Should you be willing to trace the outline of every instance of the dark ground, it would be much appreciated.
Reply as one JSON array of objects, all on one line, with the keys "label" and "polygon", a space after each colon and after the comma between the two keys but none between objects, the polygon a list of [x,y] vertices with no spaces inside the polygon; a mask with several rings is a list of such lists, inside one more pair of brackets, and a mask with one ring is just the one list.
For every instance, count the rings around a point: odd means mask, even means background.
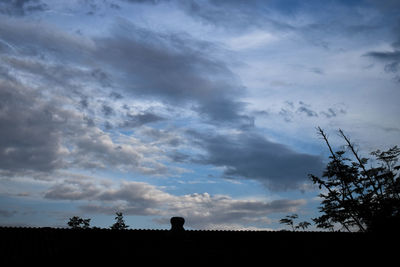
[{"label": "dark ground", "polygon": [[173,263],[180,265],[184,264],[188,266],[210,264],[245,264],[249,266],[275,266],[279,263],[284,265],[309,263],[318,265],[356,263],[368,263],[379,262],[381,266],[385,261],[394,263],[398,261],[399,245],[398,235],[365,233],[315,232],[279,232],[257,231],[188,231],[146,230],[70,229],[42,228],[13,228],[1,227],[0,232],[0,266],[8,266],[20,263],[40,263],[56,265],[110,263],[114,265],[119,264],[126,266]]}]

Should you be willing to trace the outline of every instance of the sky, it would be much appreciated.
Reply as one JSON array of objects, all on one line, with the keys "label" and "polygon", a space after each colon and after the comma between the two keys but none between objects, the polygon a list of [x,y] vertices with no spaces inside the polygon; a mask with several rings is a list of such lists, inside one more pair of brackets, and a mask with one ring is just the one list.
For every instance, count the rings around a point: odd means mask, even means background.
[{"label": "sky", "polygon": [[356,145],[362,157],[377,149],[386,149],[400,143],[400,2],[395,0],[230,0],[72,0],[0,0],[0,226],[66,227],[72,215],[91,219],[91,226],[108,227],[113,224],[116,212],[122,212],[130,228],[169,229],[170,216],[183,216],[187,229],[226,229],[267,230],[284,228],[278,220],[295,212],[302,221],[318,217],[319,191],[308,178],[308,174],[321,175],[330,152],[315,130],[318,126],[325,130],[334,149],[343,149],[343,142],[336,132],[341,128]]}]

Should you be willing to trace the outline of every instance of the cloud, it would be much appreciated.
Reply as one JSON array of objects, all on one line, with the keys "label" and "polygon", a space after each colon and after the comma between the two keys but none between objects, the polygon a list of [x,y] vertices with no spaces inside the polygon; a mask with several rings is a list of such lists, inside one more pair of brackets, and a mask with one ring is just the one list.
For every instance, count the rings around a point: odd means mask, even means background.
[{"label": "cloud", "polygon": [[169,174],[179,170],[172,167],[168,167],[162,163],[163,158],[159,148],[152,144],[147,144],[136,138],[117,134],[113,139],[110,133],[105,132],[95,126],[93,120],[72,109],[68,109],[69,100],[59,95],[55,96],[48,91],[31,88],[18,83],[5,80],[0,80],[0,141],[0,170],[2,175],[12,176],[30,173],[34,177],[49,177],[51,173],[58,170],[71,168],[96,169],[108,169],[137,172],[152,175]]},{"label": "cloud", "polygon": [[[200,194],[196,193],[195,194],[185,195],[180,197],[169,210],[169,214],[178,214],[184,217],[188,226],[201,229],[220,229],[220,225],[230,224],[251,225],[267,225],[270,221],[267,216],[274,213],[286,212],[293,212],[299,207],[305,204],[305,199],[293,200],[281,199],[268,202],[259,200],[246,200],[234,199],[225,195],[210,195],[207,193]],[[166,219],[169,217],[162,217],[161,221]]]},{"label": "cloud", "polygon": [[[0,123],[4,129],[0,133],[0,168],[3,174],[14,175],[26,172],[47,172],[74,167],[92,170],[110,168],[121,171],[132,171],[152,175],[171,174],[169,170],[183,171],[173,167],[167,167],[163,162],[164,158],[160,150],[152,144],[147,144],[136,138],[117,134],[113,136],[99,128],[102,124],[107,131],[114,125],[139,128],[148,123],[164,120],[164,118],[150,111],[136,113],[128,112],[118,105],[119,101],[124,101],[123,92],[112,89],[112,75],[87,59],[98,54],[92,40],[66,33],[43,23],[35,23],[29,24],[20,20],[5,20],[0,17],[0,36],[16,50],[8,49],[0,50],[1,61],[0,66],[1,106]],[[158,146],[165,140],[171,145],[178,142],[170,139],[159,139]],[[113,106],[103,100],[108,98],[113,99]],[[119,114],[128,114],[125,119]],[[113,118],[112,125],[108,120]],[[131,75],[128,70],[127,76]]]},{"label": "cloud", "polygon": [[135,114],[135,115],[128,113],[126,114],[127,118],[124,122],[120,124],[120,127],[127,128],[133,128],[142,126],[142,125],[150,123],[164,120],[164,118],[155,114],[151,112],[142,112],[144,113]]},{"label": "cloud", "polygon": [[1,209],[0,207],[0,217],[11,217],[18,213],[16,210]]},{"label": "cloud", "polygon": [[115,134],[107,133],[96,127],[87,127],[78,132],[76,131],[73,136],[68,139],[69,152],[68,157],[69,160],[68,167],[77,167],[92,170],[100,170],[104,169],[125,172],[136,172],[148,175],[173,175],[184,170],[171,166],[167,166],[162,162],[167,159],[163,156],[160,148],[153,144],[144,142],[133,136],[128,136],[121,134]]},{"label": "cloud", "polygon": [[[112,92],[144,100],[160,101],[168,105],[189,108],[199,113],[203,120],[209,123],[232,125],[242,127],[253,127],[253,118],[245,113],[246,105],[239,97],[246,95],[246,89],[225,63],[215,56],[221,48],[209,42],[197,40],[187,34],[179,33],[160,33],[139,27],[122,19],[115,22],[108,37],[99,37],[88,38],[81,35],[66,33],[52,26],[40,22],[28,23],[14,19],[10,20],[0,19],[0,33],[4,50],[8,56],[6,59],[10,65],[19,70],[37,75],[43,82],[68,89],[82,95],[81,107],[88,107],[88,97],[79,89],[88,83],[95,83],[103,88],[116,87]],[[101,111],[109,115],[108,108]],[[26,58],[16,57],[18,53]]]},{"label": "cloud", "polygon": [[250,132],[244,132],[237,134],[206,134],[195,131],[187,131],[194,139],[196,144],[201,148],[205,150],[205,154],[199,155],[192,160],[198,163],[214,165],[225,169],[224,176],[257,180],[271,189],[277,190],[298,188],[299,185],[307,179],[309,173],[320,173],[323,166],[321,158],[317,156],[296,152],[281,144],[271,142],[264,137],[256,133]]},{"label": "cloud", "polygon": [[[266,2],[257,0],[241,1],[213,1],[215,0],[197,1],[179,1],[179,6],[189,15],[204,22],[220,27],[224,27],[230,31],[244,31],[254,27],[287,30],[292,28],[288,23],[275,19],[271,10],[274,9],[279,11],[284,10],[270,1]],[[292,5],[285,5],[289,7]]]},{"label": "cloud", "polygon": [[400,45],[394,44],[393,47],[393,51],[378,52],[376,51],[370,52],[364,55],[370,57],[379,61],[385,63],[384,69],[386,73],[395,74],[395,80],[400,83],[400,75],[398,74],[400,69]]},{"label": "cloud", "polygon": [[14,16],[23,16],[29,13],[37,11],[43,11],[48,9],[47,5],[43,3],[42,4],[40,0],[4,0],[0,2],[0,14],[4,14]]},{"label": "cloud", "polygon": [[317,112],[313,111],[310,107],[310,106],[300,101],[300,106],[297,110],[296,112],[298,112],[298,113],[307,115],[309,117],[318,117],[318,116]]},{"label": "cloud", "polygon": [[0,169],[10,174],[31,171],[47,172],[63,167],[65,163],[61,156],[64,154],[61,143],[62,139],[62,134],[59,129],[65,125],[71,115],[68,111],[59,109],[43,101],[39,100],[39,93],[23,86],[23,85],[3,80],[0,81],[0,129]]},{"label": "cloud", "polygon": [[153,215],[162,213],[161,207],[163,203],[174,197],[159,190],[154,186],[141,182],[122,182],[118,187],[108,180],[99,181],[87,176],[77,176],[66,179],[58,183],[46,191],[44,195],[45,199],[60,200],[70,200],[77,201],[86,200],[90,202],[81,206],[84,211],[95,213],[112,214],[117,211],[121,211],[128,215]]},{"label": "cloud", "polygon": [[334,104],[330,107],[325,110],[319,110],[315,108],[310,104],[306,103],[302,101],[298,101],[297,103],[290,101],[285,101],[283,107],[279,110],[278,115],[283,118],[284,121],[290,123],[296,120],[301,119],[305,117],[312,119],[317,118],[321,115],[327,119],[331,119],[336,117],[340,115],[343,115],[347,113],[347,107],[342,103],[338,103]]},{"label": "cloud", "polygon": [[373,0],[369,0],[369,2],[377,7],[381,11],[381,15],[386,23],[384,26],[387,30],[388,28],[391,32],[391,49],[387,49],[386,51],[371,51],[363,55],[376,60],[385,64],[384,69],[386,73],[395,74],[395,80],[400,82],[399,66],[400,62],[400,23],[399,19],[398,14],[400,10],[400,5],[399,1],[386,0],[380,1]]},{"label": "cloud", "polygon": [[303,199],[294,200],[282,199],[272,201],[235,199],[226,195],[211,195],[207,193],[198,193],[176,196],[163,191],[155,186],[142,182],[124,181],[119,184],[108,181],[99,182],[89,177],[74,177],[63,180],[47,190],[43,196],[48,199],[80,201],[82,210],[92,213],[111,214],[120,211],[127,215],[133,215],[156,216],[156,222],[168,225],[170,216],[183,216],[186,220],[185,226],[201,229],[217,228],[221,225],[231,224],[242,225],[266,224],[270,222],[267,216],[274,213],[287,212],[294,212],[298,208],[306,203]]},{"label": "cloud", "polygon": [[190,106],[207,120],[212,122],[225,123],[248,124],[249,116],[243,115],[245,104],[237,100],[239,96],[244,95],[245,89],[237,78],[229,69],[225,63],[213,57],[213,53],[219,48],[210,43],[195,40],[186,34],[162,34],[138,27],[125,21],[119,21],[114,27],[112,36],[105,38],[96,38],[96,48],[95,57],[109,66],[109,70],[125,89],[125,92],[137,97],[160,100],[171,105]]},{"label": "cloud", "polygon": [[88,56],[94,47],[93,41],[80,35],[69,33],[62,31],[58,28],[42,22],[27,22],[23,20],[14,18],[0,17],[0,34],[1,38],[13,46],[19,55],[40,57],[49,61],[50,59],[59,62],[82,62],[88,59]]}]

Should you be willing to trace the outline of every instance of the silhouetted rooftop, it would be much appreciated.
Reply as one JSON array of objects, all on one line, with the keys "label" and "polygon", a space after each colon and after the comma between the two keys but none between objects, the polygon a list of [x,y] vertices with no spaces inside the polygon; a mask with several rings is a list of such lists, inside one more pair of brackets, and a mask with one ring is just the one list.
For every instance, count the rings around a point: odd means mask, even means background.
[{"label": "silhouetted rooftop", "polygon": [[154,264],[175,263],[189,265],[224,263],[244,264],[265,262],[264,266],[275,262],[290,263],[342,263],[350,260],[355,263],[366,262],[376,259],[383,261],[397,258],[396,254],[397,246],[393,241],[398,242],[397,237],[385,234],[334,232],[247,231],[214,231],[192,230],[185,231],[183,227],[177,229],[172,226],[170,230],[147,230],[143,229],[119,230],[102,229],[98,228],[84,229],[10,227],[0,227],[0,250],[2,254],[2,262],[17,263],[53,262],[59,264],[68,262],[73,263],[89,263],[120,262],[131,266],[135,263],[142,264]]}]

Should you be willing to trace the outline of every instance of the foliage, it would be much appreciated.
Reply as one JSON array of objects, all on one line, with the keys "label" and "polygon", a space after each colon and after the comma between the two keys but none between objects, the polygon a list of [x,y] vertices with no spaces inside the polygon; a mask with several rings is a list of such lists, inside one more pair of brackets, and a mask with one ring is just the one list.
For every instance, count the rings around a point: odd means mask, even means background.
[{"label": "foliage", "polygon": [[90,226],[90,220],[92,219],[83,219],[77,216],[73,216],[75,217],[70,218],[68,223],[67,223],[69,227],[71,227],[73,229],[88,229]]},{"label": "foliage", "polygon": [[322,129],[318,127],[318,133],[323,138],[329,149],[331,155],[330,160],[321,178],[311,174],[309,176],[312,181],[323,191],[319,196],[323,199],[319,208],[322,214],[320,217],[312,219],[319,228],[333,229],[335,225],[340,225],[348,231],[356,229],[359,231],[375,231],[388,230],[392,231],[396,229],[400,218],[400,181],[398,171],[400,167],[397,163],[400,153],[400,149],[396,146],[386,151],[377,150],[371,153],[375,161],[375,167],[368,167],[369,158],[360,157],[354,145],[350,141],[343,131],[339,129],[339,135],[345,140],[348,150],[352,156],[352,159],[345,156],[346,151],[342,150],[334,152],[328,140],[327,136]]},{"label": "foliage", "polygon": [[295,230],[302,228],[300,229],[304,230],[310,226],[311,225],[310,223],[306,221],[300,222],[300,223],[296,225],[294,224],[294,220],[298,218],[298,215],[296,214],[291,214],[293,215],[288,215],[284,218],[283,218],[279,221],[281,224],[285,224],[291,227],[293,231],[297,231]]},{"label": "foliage", "polygon": [[111,226],[110,227],[111,229],[116,230],[123,230],[128,228],[129,226],[125,224],[125,222],[123,218],[123,214],[120,212],[116,212],[116,216],[115,218],[116,222]]}]

